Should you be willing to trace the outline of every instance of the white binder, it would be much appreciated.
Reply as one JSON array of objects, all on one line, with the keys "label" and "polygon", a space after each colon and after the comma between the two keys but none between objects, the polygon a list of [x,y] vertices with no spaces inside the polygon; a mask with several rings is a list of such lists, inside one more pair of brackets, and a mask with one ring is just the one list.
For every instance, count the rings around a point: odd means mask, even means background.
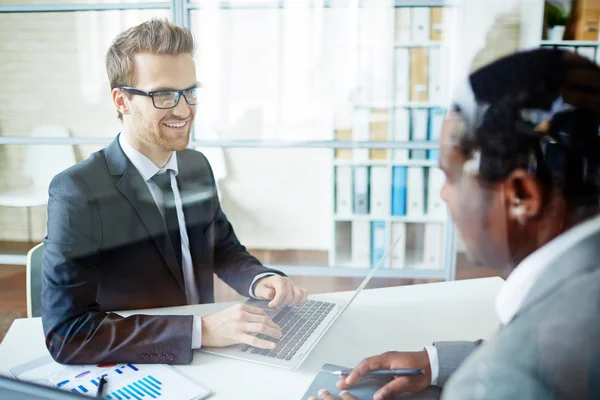
[{"label": "white binder", "polygon": [[[411,116],[411,141],[418,141],[422,142],[427,140],[428,130],[428,109],[413,109]],[[422,160],[427,158],[427,150],[411,150],[410,157],[411,159],[415,159]]]},{"label": "white binder", "polygon": [[429,64],[428,66],[429,70],[428,76],[429,80],[428,89],[428,101],[434,104],[439,104],[443,102],[443,86],[442,71],[447,69],[449,65],[442,64],[442,49],[438,47],[433,47],[429,49]]},{"label": "white binder", "polygon": [[446,205],[441,196],[441,190],[445,181],[445,176],[442,170],[438,168],[430,168],[429,172],[428,183],[427,215],[432,218],[441,219],[446,218],[447,214]]},{"label": "white binder", "polygon": [[369,185],[369,167],[365,166],[354,167],[354,176],[353,187],[354,191],[353,196],[353,210],[354,214],[365,215],[369,213],[369,191],[368,193]]},{"label": "white binder", "polygon": [[429,223],[425,225],[424,252],[423,263],[423,267],[429,269],[442,269],[443,247],[443,225],[439,223]]},{"label": "white binder", "polygon": [[380,166],[372,166],[370,173],[370,204],[371,216],[375,218],[384,218],[390,215],[391,211],[391,181],[390,170],[388,167]]},{"label": "white binder", "polygon": [[[354,141],[369,141],[370,137],[370,113],[369,109],[355,109],[353,116],[353,128],[352,137]],[[369,149],[353,149],[353,159],[357,161],[369,161]]]},{"label": "white binder", "polygon": [[[410,139],[410,117],[409,110],[404,108],[399,108],[395,110],[394,119],[394,140],[400,142],[408,142]],[[408,160],[408,149],[398,149],[393,151],[393,160],[399,162],[404,162]]]},{"label": "white binder", "polygon": [[395,248],[393,249],[390,260],[390,268],[406,268],[405,260],[406,238],[406,225],[403,223],[395,222],[391,224],[391,231],[390,246],[400,237],[399,241]]},{"label": "white binder", "polygon": [[350,167],[341,166],[336,168],[336,185],[335,189],[336,201],[336,209],[335,211],[337,215],[349,216],[352,215],[352,168]]},{"label": "white binder", "polygon": [[352,266],[358,268],[369,268],[371,262],[370,255],[371,239],[370,241],[371,225],[370,221],[352,221]]},{"label": "white binder", "polygon": [[398,8],[395,8],[395,44],[405,44],[410,43],[411,37],[411,9],[408,7],[402,7]]},{"label": "white binder", "polygon": [[396,76],[395,89],[396,90],[395,97],[395,105],[403,105],[409,101],[410,97],[410,55],[408,48],[399,48],[395,50],[396,61],[395,64],[396,71],[395,72]]},{"label": "white binder", "polygon": [[430,9],[427,7],[415,7],[411,9],[411,41],[414,43],[424,43],[429,41],[430,33]]},{"label": "white binder", "polygon": [[421,167],[409,167],[407,174],[407,216],[412,217],[424,216],[424,169]]},{"label": "white binder", "polygon": [[596,47],[578,47],[577,49],[577,53],[589,59],[594,62],[595,62],[596,51]]}]

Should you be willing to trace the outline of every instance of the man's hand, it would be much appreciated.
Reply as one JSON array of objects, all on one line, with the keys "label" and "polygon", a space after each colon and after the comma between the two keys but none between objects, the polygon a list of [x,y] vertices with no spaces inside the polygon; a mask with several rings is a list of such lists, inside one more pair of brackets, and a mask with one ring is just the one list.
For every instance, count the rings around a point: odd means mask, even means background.
[{"label": "man's hand", "polygon": [[306,300],[308,294],[306,290],[295,286],[293,282],[289,278],[278,275],[272,275],[261,279],[257,282],[254,290],[254,294],[258,299],[267,300],[271,300],[268,305],[271,308],[276,308],[280,309],[286,306],[294,307],[297,304],[303,304]]},{"label": "man's hand", "polygon": [[406,392],[418,392],[427,388],[431,381],[431,369],[428,354],[426,350],[418,352],[388,352],[381,355],[368,358],[360,362],[347,377],[341,377],[336,386],[341,389],[346,389],[359,382],[364,378],[368,371],[378,369],[392,369],[421,368],[426,370],[425,375],[409,376],[403,376],[397,377],[377,391],[374,396],[374,400],[380,400],[391,399]]},{"label": "man's hand", "polygon": [[308,400],[316,400],[320,399],[321,400],[358,400],[348,392],[346,391],[345,390],[339,393],[339,397],[334,396],[325,389],[321,389],[318,394],[318,399],[313,396],[309,397]]},{"label": "man's hand", "polygon": [[249,333],[264,334],[278,340],[282,336],[280,328],[270,319],[264,311],[258,308],[248,306],[243,304],[239,304],[217,313],[202,318],[202,346],[215,347],[222,347],[242,343],[265,349],[273,349],[276,344],[272,341],[260,339]]}]

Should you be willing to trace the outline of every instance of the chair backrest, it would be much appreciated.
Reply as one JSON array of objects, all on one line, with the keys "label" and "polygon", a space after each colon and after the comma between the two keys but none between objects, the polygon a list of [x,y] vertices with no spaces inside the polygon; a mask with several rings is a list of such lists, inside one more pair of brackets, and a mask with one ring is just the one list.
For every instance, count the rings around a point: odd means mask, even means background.
[{"label": "chair backrest", "polygon": [[28,318],[41,317],[41,300],[42,278],[43,242],[34,247],[28,252],[27,257],[26,283],[27,301],[27,314]]},{"label": "chair backrest", "polygon": [[[26,146],[25,151],[26,151],[23,166],[25,175],[32,180],[31,185],[34,186],[47,188],[52,178],[60,172],[70,167],[76,163],[75,151],[73,145],[60,144],[62,145],[34,145]],[[66,138],[70,136],[67,128],[61,125],[53,124],[37,125],[31,132],[31,136],[39,138],[50,137]]]}]

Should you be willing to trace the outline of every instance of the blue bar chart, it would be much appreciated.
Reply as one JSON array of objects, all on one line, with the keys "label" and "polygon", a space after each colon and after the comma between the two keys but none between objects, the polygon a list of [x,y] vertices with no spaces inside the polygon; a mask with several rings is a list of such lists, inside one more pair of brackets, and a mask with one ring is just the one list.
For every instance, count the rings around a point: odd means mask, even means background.
[{"label": "blue bar chart", "polygon": [[146,396],[155,399],[161,397],[162,382],[150,375],[145,377],[113,391],[104,397],[109,400],[115,399],[118,400],[131,400],[129,399],[140,400]]}]

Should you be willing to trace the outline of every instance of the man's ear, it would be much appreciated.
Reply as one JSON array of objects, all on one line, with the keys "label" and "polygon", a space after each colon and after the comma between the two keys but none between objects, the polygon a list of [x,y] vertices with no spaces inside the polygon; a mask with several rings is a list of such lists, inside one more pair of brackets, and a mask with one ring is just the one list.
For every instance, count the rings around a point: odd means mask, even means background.
[{"label": "man's ear", "polygon": [[504,189],[505,201],[508,212],[508,217],[522,225],[526,225],[527,221],[538,218],[542,212],[544,199],[543,190],[538,180],[523,169],[516,169],[504,181]]},{"label": "man's ear", "polygon": [[125,92],[118,88],[114,88],[112,91],[112,96],[113,102],[120,113],[124,115],[130,115],[128,100],[127,96]]}]

